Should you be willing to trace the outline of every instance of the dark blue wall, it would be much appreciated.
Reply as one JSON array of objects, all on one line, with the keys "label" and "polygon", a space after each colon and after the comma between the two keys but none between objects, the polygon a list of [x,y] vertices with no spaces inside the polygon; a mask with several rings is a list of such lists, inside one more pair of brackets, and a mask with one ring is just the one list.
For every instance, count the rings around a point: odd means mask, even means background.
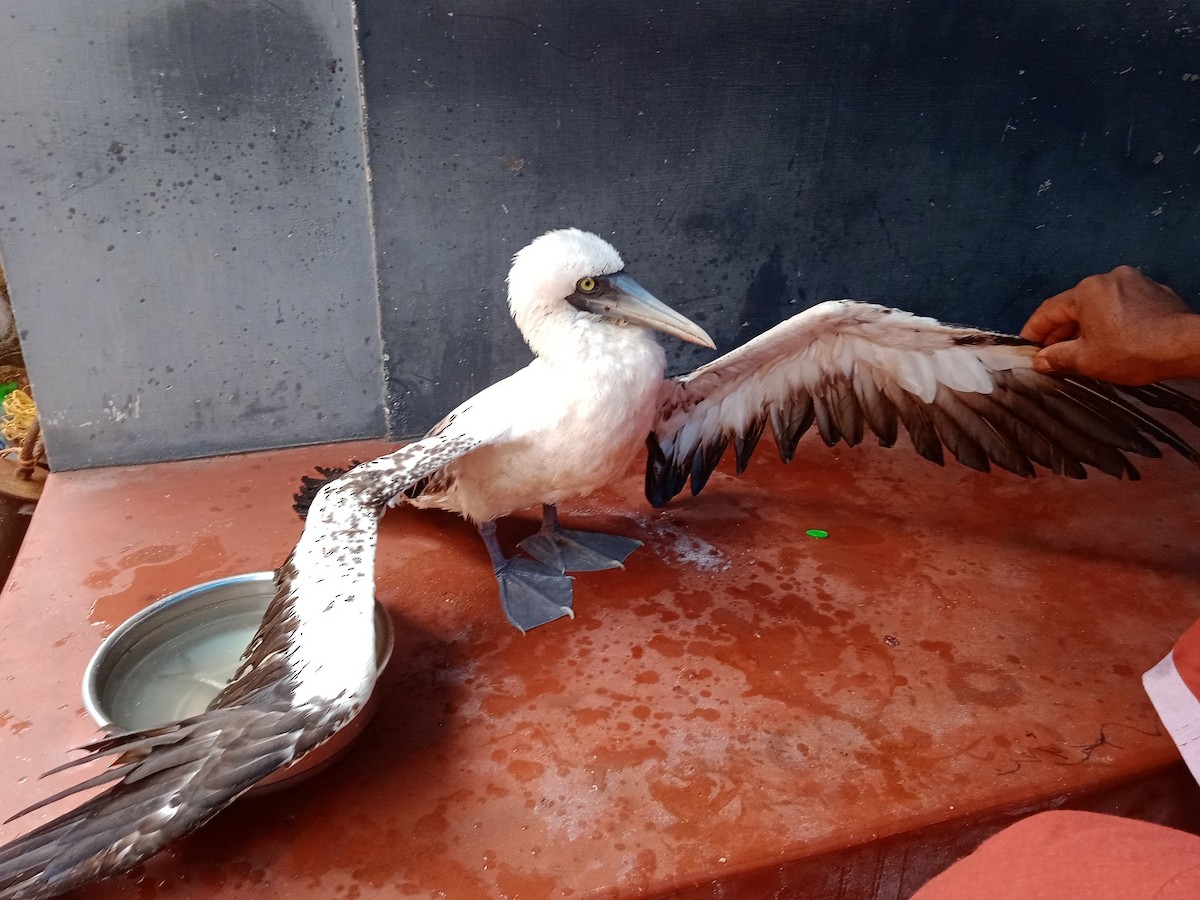
[{"label": "dark blue wall", "polygon": [[[1127,3],[1122,0],[1019,0],[1007,3],[893,2],[886,0],[779,2],[463,2],[415,5],[363,0],[360,4],[385,339],[395,433],[416,434],[464,396],[524,363],[526,356],[504,309],[503,278],[510,254],[541,231],[571,223],[610,236],[644,284],[703,323],[726,350],[817,300],[846,296],[888,303],[951,320],[1014,330],[1039,299],[1120,262],[1134,263],[1193,298],[1200,294],[1200,219],[1194,186],[1200,167],[1200,18],[1194,3]],[[674,347],[676,369],[704,358],[695,348]]]}]

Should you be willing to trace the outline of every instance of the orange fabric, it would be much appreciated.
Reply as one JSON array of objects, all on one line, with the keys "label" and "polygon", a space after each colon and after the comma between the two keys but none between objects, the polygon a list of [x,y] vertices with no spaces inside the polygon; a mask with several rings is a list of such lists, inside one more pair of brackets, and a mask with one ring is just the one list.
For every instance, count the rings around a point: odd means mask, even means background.
[{"label": "orange fabric", "polygon": [[1093,813],[1070,811],[1052,811],[1031,816],[1005,829],[921,888],[911,900],[1075,900],[1079,898],[1102,898],[1106,900],[1197,900],[1200,896],[1200,837],[1155,824]]},{"label": "orange fabric", "polygon": [[1176,669],[1192,694],[1200,697],[1200,620],[1198,620],[1175,643],[1172,653]]}]

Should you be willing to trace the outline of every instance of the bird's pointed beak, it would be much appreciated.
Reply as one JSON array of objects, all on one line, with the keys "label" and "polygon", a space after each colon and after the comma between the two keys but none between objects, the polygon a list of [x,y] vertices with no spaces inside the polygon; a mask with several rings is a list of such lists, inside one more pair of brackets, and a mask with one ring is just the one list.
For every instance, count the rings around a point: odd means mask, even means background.
[{"label": "bird's pointed beak", "polygon": [[620,321],[649,328],[714,350],[716,345],[705,330],[652,295],[630,276],[622,272],[601,277],[597,280],[607,284],[608,290],[600,292],[595,297],[576,294],[572,301],[581,309]]}]

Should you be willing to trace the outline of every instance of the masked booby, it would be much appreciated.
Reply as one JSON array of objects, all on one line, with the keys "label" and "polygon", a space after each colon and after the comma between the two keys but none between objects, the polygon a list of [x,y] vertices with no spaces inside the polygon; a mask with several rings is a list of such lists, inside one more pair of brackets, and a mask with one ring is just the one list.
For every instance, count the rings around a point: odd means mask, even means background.
[{"label": "masked booby", "polygon": [[374,559],[378,517],[388,498],[473,447],[472,439],[433,437],[361,466],[322,487],[315,498],[297,547],[276,573],[276,593],[233,678],[201,715],[152,729],[109,736],[86,747],[87,755],[53,771],[112,757],[110,768],[11,817],[15,818],[86,789],[109,784],[107,789],[69,812],[0,847],[0,900],[52,897],[77,886],[130,869],[176,839],[195,830],[256,783],[328,740],[364,706],[376,679]]},{"label": "masked booby", "polygon": [[[825,444],[858,444],[869,430],[887,447],[896,442],[902,426],[921,456],[943,465],[946,450],[965,465],[987,472],[992,464],[1027,477],[1038,467],[1081,479],[1089,466],[1116,477],[1139,477],[1126,455],[1161,456],[1156,440],[1196,462],[1195,450],[1132,400],[1178,411],[1200,426],[1200,402],[1170,387],[1120,388],[1080,377],[1039,375],[1031,366],[1037,347],[1013,336],[956,326],[878,305],[845,300],[820,303],[688,375],[665,379],[665,358],[654,331],[712,348],[705,331],[654,297],[627,274],[617,250],[595,234],[569,228],[543,234],[515,255],[508,279],[510,312],[535,357],[528,366],[467,400],[436,425],[428,435],[478,442],[405,492],[397,501],[450,510],[477,524],[491,557],[505,616],[522,631],[573,613],[570,572],[618,567],[639,543],[631,538],[565,530],[558,524],[556,504],[586,495],[623,474],[639,450],[647,446],[646,494],[653,506],[662,506],[688,484],[698,494],[731,443],[741,473],[769,422],[783,460],[791,461],[798,441],[814,424]],[[533,559],[504,556],[496,539],[496,519],[540,504],[544,512],[541,531],[519,544]]]}]

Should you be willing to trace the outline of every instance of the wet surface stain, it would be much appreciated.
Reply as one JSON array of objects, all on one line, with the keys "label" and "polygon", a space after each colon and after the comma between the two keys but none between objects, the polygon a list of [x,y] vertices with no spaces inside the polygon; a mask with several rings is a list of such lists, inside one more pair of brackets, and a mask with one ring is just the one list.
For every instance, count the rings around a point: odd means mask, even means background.
[{"label": "wet surface stain", "polygon": [[[96,560],[97,571],[104,573],[102,578],[93,581],[92,586],[107,588],[123,585],[120,589],[99,595],[92,604],[89,620],[92,624],[104,626],[106,633],[153,601],[206,580],[202,575],[197,581],[194,573],[219,573],[225,570],[226,554],[222,540],[213,535],[199,537],[187,547],[172,545],[154,545],[121,555],[114,564],[105,559]],[[163,588],[177,581],[178,587]]]},{"label": "wet surface stain", "polygon": [[965,704],[980,704],[994,708],[1002,708],[1012,706],[1020,702],[1024,693],[1018,680],[1007,672],[981,663],[961,663],[950,672],[949,686],[959,700]]}]

